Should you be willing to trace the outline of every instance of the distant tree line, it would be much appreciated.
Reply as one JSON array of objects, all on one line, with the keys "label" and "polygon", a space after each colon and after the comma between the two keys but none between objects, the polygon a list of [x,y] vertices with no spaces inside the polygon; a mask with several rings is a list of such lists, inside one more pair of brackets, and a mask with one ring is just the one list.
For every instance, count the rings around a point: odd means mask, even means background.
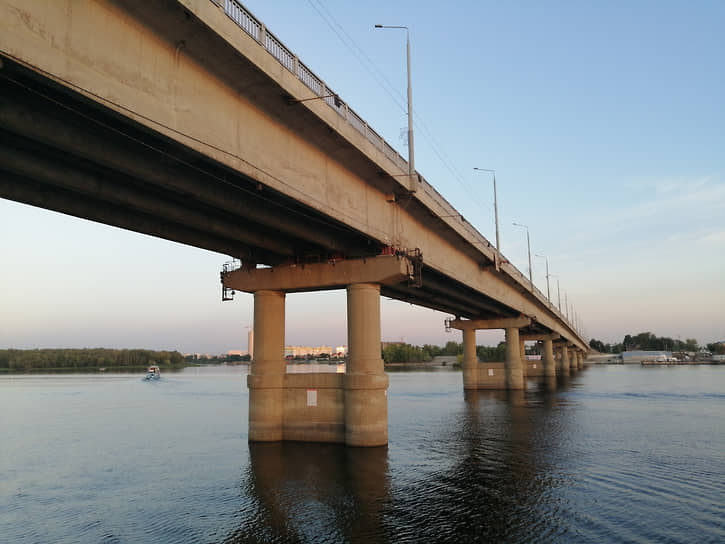
[{"label": "distant tree line", "polygon": [[[444,346],[439,346],[427,344],[420,346],[402,343],[390,344],[386,345],[382,351],[382,357],[385,363],[418,362],[428,362],[437,356],[456,356],[460,359],[463,354],[463,344],[452,341],[448,341]],[[500,342],[497,347],[483,346],[477,346],[476,350],[478,357],[481,361],[503,361],[505,358],[505,342]]]},{"label": "distant tree line", "polygon": [[[684,341],[667,337],[659,337],[650,332],[644,332],[634,335],[627,334],[621,343],[610,344],[594,339],[590,340],[589,345],[593,349],[603,353],[620,353],[623,351],[642,350],[649,351],[677,351],[689,352],[698,351],[700,348],[696,339],[690,337]],[[709,344],[708,348],[717,346],[719,344]]]},{"label": "distant tree line", "polygon": [[0,350],[0,371],[27,371],[41,369],[129,368],[144,367],[155,364],[164,367],[184,366],[184,357],[177,351],[159,351],[140,349],[115,349],[93,348],[91,349],[38,349],[28,350],[12,349]]}]

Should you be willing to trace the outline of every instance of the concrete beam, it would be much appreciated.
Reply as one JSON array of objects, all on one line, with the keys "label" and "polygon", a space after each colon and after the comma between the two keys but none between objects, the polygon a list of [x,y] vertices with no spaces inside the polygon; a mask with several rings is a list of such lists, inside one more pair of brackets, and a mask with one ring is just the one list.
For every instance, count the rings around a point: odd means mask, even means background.
[{"label": "concrete beam", "polygon": [[[10,147],[0,144],[0,164],[3,170],[8,170],[26,178],[72,193],[77,193],[115,208],[129,210],[161,219],[171,224],[177,224],[216,236],[236,241],[247,247],[263,247],[272,252],[291,257],[295,254],[292,241],[281,236],[274,236],[225,217],[206,212],[204,208],[195,207],[198,201],[190,199],[174,201],[160,197],[157,192],[147,189],[148,184],[112,173],[100,173],[91,168],[84,170],[71,164],[49,159],[48,154],[44,155]],[[103,223],[110,223],[112,219],[108,217]]]},{"label": "concrete beam", "polygon": [[552,333],[548,334],[520,334],[520,340],[527,341],[533,341],[558,340],[561,336],[557,333]]},{"label": "concrete beam", "polygon": [[450,322],[450,328],[462,330],[469,329],[499,329],[520,328],[530,325],[532,321],[529,317],[522,316],[514,318],[484,319],[463,320],[461,319],[455,319]]},{"label": "concrete beam", "polygon": [[[127,176],[143,182],[139,184],[161,194],[179,195],[196,206],[196,211],[185,216],[190,219],[199,213],[202,206],[241,218],[242,222],[263,224],[267,232],[279,231],[285,237],[301,238],[309,243],[342,252],[348,250],[350,245],[341,231],[331,234],[309,225],[299,213],[275,204],[256,191],[251,191],[243,180],[234,177],[224,183],[219,181],[220,174],[206,166],[195,170],[186,166],[180,157],[170,161],[168,156],[182,154],[178,149],[164,153],[152,148],[165,145],[146,136],[154,144],[149,146],[135,145],[131,139],[111,131],[103,132],[96,126],[89,124],[80,116],[65,111],[66,118],[58,118],[43,109],[48,104],[33,102],[23,102],[16,98],[7,96],[0,104],[0,124],[6,129],[59,151],[72,163],[82,163],[79,158],[103,166],[104,176],[110,171],[118,173],[115,177]],[[8,152],[17,154],[12,161],[7,161],[8,168],[25,174],[20,168],[31,169],[30,174],[42,169],[49,160],[33,150],[31,155],[45,162],[26,161],[15,148]],[[96,191],[107,190],[108,186],[118,185],[118,181],[112,177],[103,185],[95,181],[89,185],[85,178],[77,181],[76,185],[82,184]],[[69,187],[73,178],[56,171],[55,182]],[[266,248],[264,240],[258,240],[255,245]],[[104,179],[100,174],[85,177]],[[233,231],[225,235],[233,240]]]},{"label": "concrete beam", "polygon": [[261,290],[271,290],[287,292],[300,292],[344,288],[349,285],[361,283],[384,284],[397,284],[411,279],[413,274],[413,264],[407,259],[394,256],[380,256],[368,259],[346,260],[333,263],[318,263],[299,265],[278,266],[273,268],[241,269],[225,274],[222,279],[223,285],[227,288],[248,292],[255,292]]},{"label": "concrete beam", "polygon": [[218,237],[181,225],[172,224],[152,216],[135,213],[129,210],[122,210],[109,206],[102,202],[85,199],[80,195],[61,192],[7,172],[2,172],[0,179],[0,197],[106,224],[112,224],[118,227],[197,247],[204,247],[212,251],[244,259],[250,255],[250,248],[236,241]]}]

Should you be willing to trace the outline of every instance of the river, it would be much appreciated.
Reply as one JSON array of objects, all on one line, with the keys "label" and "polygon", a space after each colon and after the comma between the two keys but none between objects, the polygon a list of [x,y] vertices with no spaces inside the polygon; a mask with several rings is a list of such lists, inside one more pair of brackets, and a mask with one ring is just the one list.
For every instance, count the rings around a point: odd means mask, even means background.
[{"label": "river", "polygon": [[247,444],[246,367],[188,368],[151,383],[129,374],[12,375],[0,377],[0,542],[52,543],[451,542],[720,542],[725,542],[725,367],[705,366],[644,368],[637,365],[593,365],[550,392],[531,386],[525,394],[463,393],[461,373],[452,370],[391,372],[389,394],[389,447],[365,449],[299,443]]}]

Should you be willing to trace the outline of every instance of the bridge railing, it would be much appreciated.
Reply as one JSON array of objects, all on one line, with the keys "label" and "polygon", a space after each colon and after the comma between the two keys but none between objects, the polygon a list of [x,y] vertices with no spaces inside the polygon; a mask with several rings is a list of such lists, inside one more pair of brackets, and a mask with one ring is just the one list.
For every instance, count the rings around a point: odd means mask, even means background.
[{"label": "bridge railing", "polygon": [[[356,130],[368,139],[371,144],[404,171],[408,170],[408,163],[394,148],[369,126],[367,122],[351,108],[293,53],[237,0],[210,0],[216,5],[220,6],[232,21],[262,46],[289,71],[293,74],[312,92],[321,99]],[[443,213],[439,214],[450,217],[459,216],[461,224],[471,237],[472,243],[481,245],[482,248],[492,248],[491,243],[460,215],[456,210],[434,187],[418,174],[423,190],[442,206]],[[540,299],[573,330],[576,330],[562,312],[537,288],[529,285],[533,295]],[[531,283],[516,267],[511,266],[508,271],[523,286]]]},{"label": "bridge railing", "polygon": [[407,161],[375,131],[353,110],[317,76],[306,66],[278,39],[266,29],[265,25],[255,17],[237,0],[210,0],[215,4],[221,6],[228,17],[233,21],[247,34],[265,48],[268,52],[317,96],[323,99],[327,104],[398,166],[402,169],[407,170]]}]

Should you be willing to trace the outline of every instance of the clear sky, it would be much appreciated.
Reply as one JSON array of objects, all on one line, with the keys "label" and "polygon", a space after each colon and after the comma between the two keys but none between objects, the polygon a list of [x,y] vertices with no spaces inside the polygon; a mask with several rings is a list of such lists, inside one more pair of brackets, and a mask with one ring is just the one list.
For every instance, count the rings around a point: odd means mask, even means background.
[{"label": "clear sky", "polygon": [[[647,331],[676,338],[694,337],[702,343],[725,339],[725,3],[719,1],[505,2],[423,1],[246,0],[245,6],[405,157],[408,153],[400,136],[405,129],[405,37],[402,31],[373,29],[374,23],[410,26],[417,168],[485,237],[495,240],[491,175],[473,172],[473,167],[496,169],[502,251],[522,272],[527,273],[526,232],[512,225],[514,221],[530,226],[532,252],[548,256],[555,301],[557,280],[583,321],[587,335],[607,342],[620,341],[625,334]],[[247,348],[246,326],[252,326],[252,296],[239,293],[234,301],[221,303],[218,273],[226,257],[0,199],[0,347],[143,347],[214,353]],[[339,345],[346,343],[344,292],[288,296],[286,343]],[[383,339],[423,344],[460,340],[459,334],[443,332],[443,314],[383,299]],[[534,282],[546,293],[545,259],[533,258]],[[500,333],[478,333],[478,343],[495,343]]]}]

